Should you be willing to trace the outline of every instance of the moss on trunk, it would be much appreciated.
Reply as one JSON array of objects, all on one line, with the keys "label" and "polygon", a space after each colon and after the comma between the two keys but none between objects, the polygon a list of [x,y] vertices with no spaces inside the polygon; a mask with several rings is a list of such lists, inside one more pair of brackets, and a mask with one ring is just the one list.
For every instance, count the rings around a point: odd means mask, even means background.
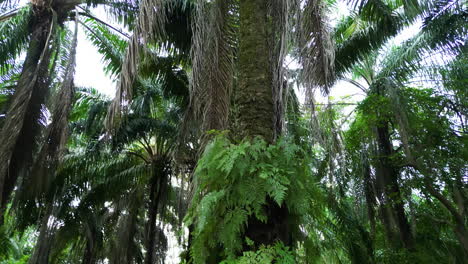
[{"label": "moss on trunk", "polygon": [[[239,85],[237,93],[238,118],[240,131],[238,136],[252,138],[259,135],[268,142],[273,143],[275,138],[275,115],[273,95],[273,77],[270,70],[269,59],[270,54],[268,44],[268,18],[267,9],[268,0],[240,0],[240,11],[239,69]],[[281,240],[285,245],[290,245],[292,241],[289,227],[288,218],[289,213],[285,205],[280,206],[271,199],[267,199],[265,210],[269,219],[265,222],[260,221],[253,216],[249,218],[245,235],[258,244],[270,245]],[[245,250],[250,249],[244,245]]]},{"label": "moss on trunk", "polygon": [[239,108],[238,116],[240,132],[240,137],[248,137],[261,136],[268,142],[272,142],[274,138],[274,110],[272,84],[272,77],[269,71],[269,48],[267,44],[267,0],[240,0],[240,40],[239,44],[240,48],[239,53],[239,85],[237,93],[237,104]]}]

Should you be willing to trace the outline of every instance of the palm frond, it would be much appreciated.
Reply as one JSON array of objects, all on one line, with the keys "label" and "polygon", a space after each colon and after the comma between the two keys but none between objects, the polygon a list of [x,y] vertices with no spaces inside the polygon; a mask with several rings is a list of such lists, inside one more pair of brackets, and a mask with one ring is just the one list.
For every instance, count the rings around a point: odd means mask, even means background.
[{"label": "palm frond", "polygon": [[458,1],[450,0],[444,0],[440,1],[435,1],[433,6],[424,18],[422,31],[431,36],[427,41],[428,46],[432,49],[436,49],[449,51],[455,54],[461,52],[462,48],[467,46],[468,38],[468,26],[465,24],[468,19],[468,8],[458,3]]},{"label": "palm frond", "polygon": [[68,57],[68,64],[65,69],[62,83],[61,83],[59,92],[56,96],[56,98],[52,113],[52,123],[48,126],[45,138],[45,142],[38,154],[33,167],[33,177],[29,178],[34,182],[29,182],[28,186],[33,187],[35,191],[28,192],[32,194],[39,194],[47,190],[52,180],[58,162],[64,154],[66,144],[69,136],[68,121],[72,105],[74,93],[74,77],[76,62],[76,50],[78,38],[78,22],[76,19],[74,33],[70,44]]},{"label": "palm frond", "polygon": [[327,10],[323,1],[313,0],[308,0],[304,8],[301,24],[300,37],[301,60],[303,67],[302,77],[307,86],[320,87],[323,93],[327,94],[334,81],[334,63],[335,57],[333,45],[330,33],[330,29],[327,21],[326,14]]},{"label": "palm frond", "polygon": [[141,194],[144,190],[135,190],[130,194],[132,198],[127,208],[128,212],[122,215],[119,221],[116,234],[112,243],[114,244],[110,253],[109,258],[111,264],[126,263],[131,263],[134,258],[136,263],[142,263],[143,256],[141,254],[141,250],[135,238],[137,229],[137,220],[139,208],[143,208]]},{"label": "palm frond", "polygon": [[167,16],[168,8],[171,8],[172,1],[166,2],[162,0],[144,0],[140,3],[137,23],[128,45],[117,85],[116,95],[109,109],[106,120],[106,127],[110,130],[116,127],[119,122],[121,115],[125,112],[128,105],[132,98],[133,90],[133,84],[137,75],[138,62],[140,57],[140,51],[142,44],[146,44],[148,40],[162,40],[165,33],[164,26],[167,20]]},{"label": "palm frond", "polygon": [[57,27],[56,16],[47,17],[35,24],[32,34],[31,40],[20,78],[7,113],[5,122],[0,133],[0,140],[6,143],[0,147],[0,190],[2,194],[0,197],[0,205],[6,201],[1,198],[9,196],[18,177],[20,175],[31,166],[32,158],[35,147],[35,139],[39,133],[40,125],[38,121],[41,115],[42,105],[45,101],[48,90],[49,80],[48,76],[50,60],[52,54],[56,43],[54,35]]},{"label": "palm frond", "polygon": [[109,30],[109,29],[98,22],[92,19],[88,19],[82,23],[87,33],[87,37],[92,41],[93,45],[97,47],[99,53],[102,54],[105,65],[104,69],[107,74],[110,74],[111,77],[116,76],[120,73],[122,65],[122,54],[124,54],[127,44],[125,40],[120,37]]},{"label": "palm frond", "polygon": [[148,52],[146,57],[141,62],[139,70],[140,76],[143,78],[150,78],[155,80],[156,84],[152,83],[151,85],[160,87],[162,95],[165,99],[178,101],[180,106],[184,108],[187,106],[189,98],[189,80],[186,71],[181,66],[184,59],[179,56],[159,56],[153,52]]},{"label": "palm frond", "polygon": [[138,5],[140,1],[138,0],[127,1],[123,1],[117,0],[119,1],[105,1],[101,4],[110,18],[131,29],[135,26],[135,23],[137,19],[138,13]]},{"label": "palm frond", "polygon": [[32,17],[32,9],[28,6],[21,9],[17,15],[5,21],[0,21],[0,75],[2,75],[12,68],[12,65],[15,65],[15,60],[26,47],[30,36],[29,27]]},{"label": "palm frond", "polygon": [[18,0],[0,0],[0,13],[3,13],[3,10],[7,9],[11,9],[15,7],[19,4],[20,1]]},{"label": "palm frond", "polygon": [[399,32],[404,27],[403,19],[395,14],[392,9],[381,2],[376,8],[369,9],[374,11],[379,18],[375,21],[366,21],[366,19],[362,19],[360,15],[352,15],[338,24],[334,33],[334,38],[338,40],[335,50],[335,71],[338,76],[344,75],[353,64],[362,59],[370,52],[377,50],[388,40]]},{"label": "palm frond", "polygon": [[229,114],[230,96],[232,88],[233,78],[233,63],[236,47],[234,15],[232,11],[235,7],[233,1],[223,1],[219,0],[209,3],[201,0],[197,2],[195,19],[192,25],[194,34],[192,53],[192,65],[193,65],[190,101],[191,108],[197,118],[202,121],[202,127],[204,131],[215,129],[222,130],[226,128]]},{"label": "palm frond", "polygon": [[[468,18],[468,11],[460,9],[456,10],[446,9],[436,17],[432,18],[422,29],[416,36],[404,42],[401,46],[394,49],[386,57],[382,64],[382,68],[376,79],[388,78],[392,78],[392,80],[400,84],[407,80],[415,72],[427,64],[424,58],[437,51],[441,51],[444,56],[453,57],[460,53],[466,45],[468,38],[468,28],[465,22]],[[429,62],[432,64],[437,62]]]}]

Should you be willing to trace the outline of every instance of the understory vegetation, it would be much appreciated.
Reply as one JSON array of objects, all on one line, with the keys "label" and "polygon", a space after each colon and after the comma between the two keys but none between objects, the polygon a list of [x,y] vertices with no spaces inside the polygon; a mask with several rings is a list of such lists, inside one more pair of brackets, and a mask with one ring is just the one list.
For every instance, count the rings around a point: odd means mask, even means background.
[{"label": "understory vegetation", "polygon": [[[0,0],[0,264],[131,263],[233,264],[304,263],[468,263],[468,47],[468,4],[460,0],[91,0]],[[76,67],[81,55],[77,48],[88,40],[102,57],[102,68],[116,87],[81,87]],[[101,91],[115,91],[113,98]]]}]

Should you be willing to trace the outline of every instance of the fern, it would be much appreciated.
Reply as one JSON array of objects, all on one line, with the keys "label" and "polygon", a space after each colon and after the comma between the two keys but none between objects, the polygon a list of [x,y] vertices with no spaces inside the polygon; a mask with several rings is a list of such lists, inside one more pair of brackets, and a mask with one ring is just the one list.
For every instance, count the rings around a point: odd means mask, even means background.
[{"label": "fern", "polygon": [[268,264],[273,263],[288,264],[292,264],[297,263],[294,255],[289,248],[285,246],[281,243],[277,243],[271,246],[261,246],[259,250],[253,251],[244,252],[242,257],[234,260],[227,260],[220,263],[222,264]]},{"label": "fern", "polygon": [[191,207],[185,221],[187,225],[195,226],[194,244],[191,252],[196,263],[205,263],[211,252],[216,251],[227,259],[234,259],[243,246],[244,238],[242,234],[249,218],[254,217],[263,222],[267,222],[267,217],[264,211],[264,207],[267,203],[267,199],[271,199],[280,206],[286,206],[297,219],[302,219],[311,212],[313,205],[312,200],[320,200],[321,194],[311,174],[309,155],[306,155],[306,151],[294,144],[288,139],[282,139],[273,145],[268,145],[263,139],[245,140],[237,144],[234,144],[221,134],[208,144],[195,172],[195,180],[200,183],[197,187]]}]

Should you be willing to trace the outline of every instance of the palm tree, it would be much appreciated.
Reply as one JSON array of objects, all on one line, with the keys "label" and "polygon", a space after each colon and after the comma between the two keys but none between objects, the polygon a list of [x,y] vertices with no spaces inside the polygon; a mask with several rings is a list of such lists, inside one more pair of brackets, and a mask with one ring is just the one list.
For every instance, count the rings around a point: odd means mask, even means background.
[{"label": "palm tree", "polygon": [[[142,242],[146,251],[144,258],[144,263],[154,263],[158,259],[164,258],[165,236],[161,227],[156,224],[157,217],[160,223],[164,224],[170,219],[174,219],[173,212],[169,211],[169,206],[177,211],[178,207],[174,204],[178,200],[173,198],[171,178],[176,175],[173,166],[173,150],[175,146],[176,130],[181,111],[187,104],[188,91],[187,86],[188,81],[184,70],[178,67],[183,54],[178,57],[162,57],[152,53],[141,62],[139,70],[139,76],[135,84],[134,98],[130,107],[131,114],[127,115],[112,140],[115,155],[122,156],[121,168],[107,159],[93,161],[99,163],[104,162],[102,166],[105,170],[92,171],[87,181],[92,181],[93,178],[108,177],[117,183],[114,189],[130,193],[125,199],[126,209],[132,212],[132,216],[120,215],[116,226],[123,235],[109,238],[115,244],[109,253],[109,259],[114,263],[127,262],[139,257],[139,245],[135,243],[135,239]],[[107,70],[114,73],[120,71],[122,65],[120,52],[124,52],[126,42],[113,33],[108,29],[93,21],[83,23],[90,38],[104,56]],[[91,246],[94,237],[86,237],[87,244],[83,259],[87,263],[93,263],[99,259],[98,251],[106,247]],[[94,186],[89,193],[91,198],[95,195],[93,190],[100,191],[108,182]],[[120,192],[113,192],[103,196],[99,195],[103,199],[123,199],[115,195]],[[99,139],[102,134],[103,130],[85,129],[96,134],[93,138]],[[94,112],[90,120],[95,126],[97,121]],[[81,213],[85,217],[81,221],[93,215],[85,212]],[[176,229],[176,222],[169,220]],[[140,224],[140,216],[143,221],[144,225]],[[117,200],[112,203],[121,203]],[[93,125],[85,125],[86,128]]]},{"label": "palm tree", "polygon": [[[307,86],[322,86],[326,92],[333,81],[333,50],[324,15],[324,4],[319,1],[305,1],[302,8],[298,1],[256,1],[197,1],[194,8],[195,12],[192,45],[192,76],[191,107],[197,119],[201,120],[203,130],[208,131],[212,129],[221,130],[232,127],[235,132],[232,137],[240,139],[260,137],[271,144],[281,135],[284,120],[283,105],[285,93],[283,63],[290,37],[294,14],[293,10],[299,10],[297,30],[300,34],[299,48],[304,66],[303,78]],[[112,121],[123,113],[122,107],[128,104],[132,93],[131,89],[135,76],[138,54],[136,39],[142,34],[160,41],[167,39],[160,23],[166,18],[165,9],[161,7],[148,11],[146,1],[140,8],[140,20],[127,52],[126,62],[121,75],[116,98],[109,112],[108,120]],[[368,32],[359,32],[358,36],[338,48],[340,67],[351,65],[367,52],[377,47],[390,37],[396,34],[405,21],[394,19],[391,8],[379,1],[364,1],[358,5],[363,9],[362,17],[366,16],[370,20],[374,19],[379,27],[391,23],[391,29],[382,33],[371,41],[362,52],[350,58],[345,50],[358,42],[364,42],[378,34],[375,30]],[[288,209],[275,203],[270,199],[266,202],[265,207],[272,214],[267,217],[272,222],[263,223],[254,217],[249,218],[245,233],[257,243],[269,245],[279,240],[290,246],[292,239],[287,235]],[[273,213],[283,216],[273,221]],[[337,68],[338,75],[343,72],[342,68]],[[155,30],[150,32],[144,32],[149,27]],[[385,15],[380,20],[379,15]],[[141,15],[152,14],[145,17]]]},{"label": "palm tree", "polygon": [[[73,95],[74,55],[76,43],[76,37],[71,42],[72,46],[67,48],[66,41],[70,41],[73,35],[66,35],[69,39],[62,39],[61,35],[66,33],[67,29],[63,24],[73,16],[78,20],[77,13],[72,11],[82,1],[34,1],[18,11],[14,3],[1,20],[4,39],[1,44],[2,53],[0,63],[3,70],[13,67],[7,77],[12,84],[9,89],[14,91],[12,95],[8,100],[8,110],[6,110],[0,137],[5,142],[0,151],[2,160],[0,168],[0,215],[2,215],[9,200],[14,187],[21,178],[28,179],[31,170],[35,163],[40,164],[45,160],[56,161],[58,150],[64,146],[67,136],[66,125]],[[62,90],[59,94],[63,104],[54,106],[53,121],[49,129],[49,141],[43,146],[36,144],[42,126],[40,122],[43,111],[43,107],[47,102],[48,95],[52,93],[57,77],[62,78],[61,83]],[[23,52],[27,53],[21,68],[15,61]],[[34,161],[37,149],[41,149],[39,156],[41,161]],[[21,72],[16,76],[11,74],[12,69]],[[69,64],[63,64],[61,60],[70,60]],[[37,178],[43,178],[40,174]],[[42,171],[45,167],[38,169]]]},{"label": "palm tree", "polygon": [[[3,213],[17,179],[26,173],[33,163],[33,152],[35,139],[40,128],[38,121],[40,117],[42,104],[44,104],[50,83],[50,63],[54,58],[54,52],[58,47],[57,35],[58,25],[66,19],[69,13],[77,3],[65,2],[38,1],[31,3],[28,12],[27,19],[15,20],[20,24],[15,26],[23,29],[29,22],[32,26],[27,30],[23,30],[17,38],[4,43],[8,52],[4,54],[10,58],[19,55],[22,44],[29,40],[26,56],[18,81],[7,112],[0,137],[4,143],[0,151],[0,156],[2,160],[0,168],[0,188],[1,192],[0,199],[0,218],[3,218]],[[57,13],[50,7],[56,4],[61,7]],[[6,61],[0,63],[5,66]]]},{"label": "palm tree", "polygon": [[[401,245],[410,250],[414,249],[414,233],[405,213],[404,204],[405,199],[401,189],[402,167],[395,162],[399,154],[392,141],[394,130],[398,131],[402,146],[405,151],[405,158],[413,161],[408,162],[414,166],[415,160],[409,148],[411,135],[408,130],[407,117],[409,109],[404,109],[404,102],[408,100],[403,97],[403,92],[406,88],[404,83],[425,65],[421,63],[422,56],[432,53],[441,48],[445,48],[444,53],[455,55],[463,51],[462,44],[457,43],[457,39],[463,31],[464,26],[457,25],[461,10],[447,3],[437,8],[447,8],[440,17],[434,17],[433,13],[422,13],[422,17],[428,22],[417,35],[389,53],[383,60],[378,70],[376,69],[378,53],[369,56],[354,66],[353,72],[366,82],[367,87],[352,80],[351,83],[367,93],[366,103],[362,107],[360,111],[371,127],[371,137],[373,142],[368,142],[363,145],[364,151],[373,153],[374,161],[372,165],[375,169],[375,179],[366,195],[370,196],[376,195],[380,203],[380,215],[386,231],[387,237],[391,244]],[[425,189],[444,204],[446,199],[432,186],[431,177],[423,167],[419,166],[420,173],[425,174]],[[449,16],[453,23],[452,32],[442,33],[437,30]],[[368,202],[371,218],[374,203],[372,197]],[[373,187],[376,193],[374,194],[370,192]],[[453,217],[460,219],[460,214]],[[454,211],[450,207],[448,211]],[[460,223],[464,220],[456,220]]]}]

